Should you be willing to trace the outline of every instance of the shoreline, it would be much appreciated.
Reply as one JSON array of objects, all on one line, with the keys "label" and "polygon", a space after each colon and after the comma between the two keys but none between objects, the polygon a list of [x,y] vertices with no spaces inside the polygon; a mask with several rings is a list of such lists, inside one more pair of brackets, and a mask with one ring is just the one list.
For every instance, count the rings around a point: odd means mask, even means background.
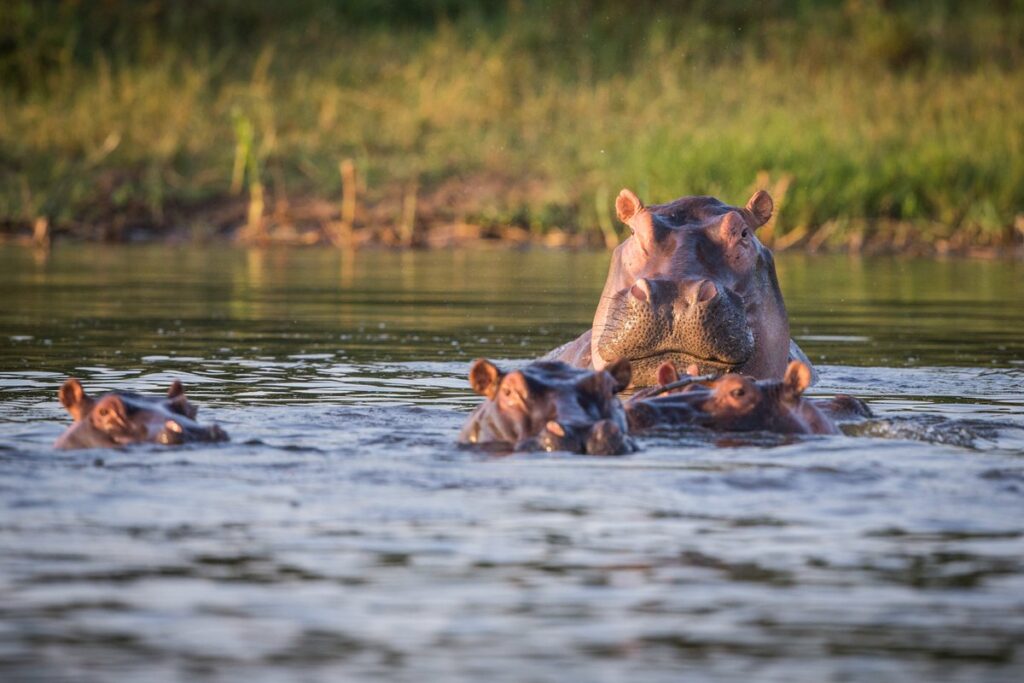
[{"label": "shoreline", "polygon": [[[190,206],[165,208],[159,218],[141,207],[107,208],[105,220],[53,224],[46,218],[0,221],[0,245],[48,248],[56,242],[67,243],[229,245],[264,247],[279,246],[357,249],[440,249],[457,247],[548,248],[598,250],[614,248],[625,235],[610,226],[617,222],[612,216],[603,226],[582,231],[553,227],[533,228],[476,220],[435,195],[411,201],[425,208],[409,210],[410,202],[383,202],[358,209],[352,222],[343,221],[344,202],[306,197],[275,201],[254,215],[252,199],[239,196],[216,198]],[[960,231],[939,239],[927,236],[926,227],[910,221],[833,219],[820,226],[800,226],[776,235],[774,220],[759,232],[763,243],[774,252],[831,253],[937,258],[1024,259],[1024,216],[1010,233],[998,243],[976,243]]]},{"label": "shoreline", "polygon": [[[521,237],[519,228],[508,228],[513,237],[505,237],[471,224],[447,224],[436,227],[435,234],[411,246],[374,239],[368,230],[350,245],[337,245],[310,232],[273,236],[266,239],[253,241],[234,236],[218,236],[200,239],[190,238],[185,230],[174,230],[149,233],[134,232],[130,238],[116,241],[80,237],[59,232],[42,243],[29,232],[0,233],[0,247],[10,246],[29,249],[50,250],[57,244],[104,244],[114,246],[222,246],[259,249],[277,247],[308,249],[378,250],[505,249],[561,249],[573,251],[609,251],[604,245],[585,236],[556,231],[545,235]],[[802,245],[773,248],[773,253],[800,253],[810,255],[844,254],[857,257],[890,256],[901,258],[1004,260],[1024,260],[1024,244],[1001,246],[982,246],[972,245],[944,248],[922,243],[898,246],[894,243],[873,242],[865,248],[812,248]]]}]

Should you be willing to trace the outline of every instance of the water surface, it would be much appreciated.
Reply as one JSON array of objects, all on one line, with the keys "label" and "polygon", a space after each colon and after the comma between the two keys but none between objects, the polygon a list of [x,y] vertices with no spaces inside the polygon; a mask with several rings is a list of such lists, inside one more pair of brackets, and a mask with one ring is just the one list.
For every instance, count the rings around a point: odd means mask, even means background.
[{"label": "water surface", "polygon": [[[475,400],[464,379],[469,360],[483,355],[514,365],[562,343],[587,327],[608,266],[605,254],[536,251],[366,252],[351,258],[324,250],[61,246],[46,260],[20,249],[0,249],[0,678],[7,680],[280,680],[427,680],[1018,681],[1024,673],[1024,265],[1012,263],[780,256],[778,265],[795,336],[822,372],[818,395],[847,391],[866,398],[880,417],[845,436],[717,444],[695,435],[644,439],[641,453],[620,459],[544,454],[492,458],[454,447],[456,431]],[[174,378],[182,379],[205,420],[218,421],[233,437],[232,444],[171,450],[145,446],[113,451],[55,452],[49,446],[68,421],[54,395],[66,375],[78,376],[89,390],[163,391]]]}]

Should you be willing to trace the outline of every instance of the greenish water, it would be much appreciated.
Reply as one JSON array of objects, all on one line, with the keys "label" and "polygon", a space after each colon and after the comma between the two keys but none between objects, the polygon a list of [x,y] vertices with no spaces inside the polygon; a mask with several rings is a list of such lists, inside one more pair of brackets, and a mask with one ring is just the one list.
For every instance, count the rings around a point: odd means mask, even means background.
[{"label": "greenish water", "polygon": [[[102,680],[353,680],[731,680],[744,681],[1021,680],[1024,662],[1024,263],[781,256],[777,262],[795,336],[822,373],[815,394],[846,392],[866,398],[879,417],[849,435],[719,446],[693,437],[641,439],[641,452],[618,460],[542,453],[495,460],[454,447],[457,430],[475,400],[464,378],[470,360],[481,355],[513,363],[536,357],[587,327],[607,268],[607,254],[538,251],[364,252],[351,259],[327,250],[61,246],[47,260],[20,248],[0,251],[0,678]],[[68,422],[55,397],[58,385],[71,374],[92,390],[159,391],[181,378],[205,421],[217,421],[234,437],[231,444],[167,450],[148,446],[103,452],[56,452],[49,446]]]},{"label": "greenish water", "polygon": [[[263,356],[284,359],[294,355],[326,353],[359,362],[451,360],[488,356],[530,359],[578,334],[589,325],[608,264],[605,254],[547,251],[363,252],[351,260],[327,250],[246,251],[226,249],[110,248],[67,246],[42,263],[29,250],[0,250],[0,281],[4,296],[0,361],[4,368],[74,372],[82,361],[121,368],[154,362],[155,356],[168,356],[163,364],[189,370],[191,360],[174,361],[176,355],[219,360]],[[779,259],[779,271],[791,316],[793,333],[813,359],[842,365],[1020,367],[1024,364],[1024,265],[1017,263],[788,256]]]}]

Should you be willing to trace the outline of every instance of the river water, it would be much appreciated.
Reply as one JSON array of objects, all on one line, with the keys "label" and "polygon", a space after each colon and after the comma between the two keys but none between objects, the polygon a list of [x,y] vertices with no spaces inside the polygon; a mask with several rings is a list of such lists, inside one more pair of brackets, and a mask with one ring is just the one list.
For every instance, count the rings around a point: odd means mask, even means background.
[{"label": "river water", "polygon": [[[481,355],[515,364],[557,346],[587,327],[608,266],[606,254],[537,251],[363,252],[353,259],[327,250],[61,246],[48,258],[20,248],[0,251],[0,680],[411,681],[1021,681],[1024,669],[1024,263],[780,256],[778,265],[795,336],[822,372],[813,394],[851,393],[866,398],[879,417],[838,437],[714,442],[688,435],[642,439],[640,453],[616,459],[541,453],[498,458],[455,448],[456,431],[475,402],[464,377],[470,360]],[[216,421],[233,436],[229,445],[58,452],[50,445],[69,421],[55,398],[58,385],[71,374],[93,392],[118,388],[156,394],[179,377],[206,421]]]}]

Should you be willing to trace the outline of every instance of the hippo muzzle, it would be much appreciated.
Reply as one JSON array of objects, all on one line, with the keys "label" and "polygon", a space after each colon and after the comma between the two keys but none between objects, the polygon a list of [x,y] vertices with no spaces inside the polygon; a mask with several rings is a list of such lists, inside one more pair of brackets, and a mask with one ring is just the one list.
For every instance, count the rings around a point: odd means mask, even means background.
[{"label": "hippo muzzle", "polygon": [[604,419],[590,425],[565,425],[551,420],[537,438],[537,443],[540,448],[547,451],[567,451],[580,454],[595,455],[621,455],[636,452],[636,444],[626,431],[612,420]]},{"label": "hippo muzzle", "polygon": [[629,359],[632,363],[634,383],[640,386],[655,384],[657,367],[666,361],[671,361],[681,368],[696,364],[700,373],[730,371],[744,364],[754,351],[754,335],[748,323],[743,300],[737,293],[709,279],[700,279],[680,282],[656,279],[640,279],[633,285],[615,294],[597,341],[600,357]]}]

